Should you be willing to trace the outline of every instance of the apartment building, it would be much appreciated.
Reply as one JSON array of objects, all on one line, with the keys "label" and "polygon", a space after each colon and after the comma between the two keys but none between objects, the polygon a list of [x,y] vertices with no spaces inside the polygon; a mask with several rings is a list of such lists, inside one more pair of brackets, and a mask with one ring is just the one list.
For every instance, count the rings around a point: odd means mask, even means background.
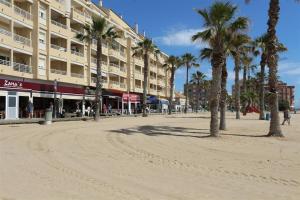
[{"label": "apartment building", "polygon": [[[84,24],[92,24],[92,18],[97,16],[106,18],[111,26],[113,26],[121,33],[121,37],[109,44],[103,44],[102,66],[103,72],[103,104],[111,105],[114,110],[122,112],[126,109],[130,111],[137,108],[141,102],[141,97],[143,81],[144,65],[143,59],[132,57],[132,47],[142,40],[143,36],[139,34],[137,28],[130,27],[121,17],[111,10],[105,8],[101,5],[95,5],[89,0],[0,0],[0,118],[15,119],[26,117],[26,106],[29,101],[33,102],[36,117],[41,117],[44,111],[54,99],[59,99],[60,110],[71,112],[79,108],[84,112],[85,108],[93,105],[96,76],[96,41],[90,42],[83,42],[75,38],[77,33],[84,33]],[[158,58],[151,54],[148,91],[149,95],[164,99],[169,96],[169,80],[170,74],[162,67],[168,56],[162,53]]]},{"label": "apartment building", "polygon": [[187,95],[188,97],[188,103],[191,107],[194,110],[198,110],[202,108],[207,108],[209,100],[210,90],[209,86],[207,85],[207,81],[203,83],[205,84],[196,85],[198,84],[192,84],[184,85],[184,95]]}]

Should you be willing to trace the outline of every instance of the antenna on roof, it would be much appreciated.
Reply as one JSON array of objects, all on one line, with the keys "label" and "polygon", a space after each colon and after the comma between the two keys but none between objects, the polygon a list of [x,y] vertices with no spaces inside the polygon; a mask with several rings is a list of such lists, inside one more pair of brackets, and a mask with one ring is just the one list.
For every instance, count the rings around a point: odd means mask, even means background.
[{"label": "antenna on roof", "polygon": [[137,23],[135,23],[135,28],[134,29],[137,34],[138,34],[139,30],[138,31],[139,28]]}]

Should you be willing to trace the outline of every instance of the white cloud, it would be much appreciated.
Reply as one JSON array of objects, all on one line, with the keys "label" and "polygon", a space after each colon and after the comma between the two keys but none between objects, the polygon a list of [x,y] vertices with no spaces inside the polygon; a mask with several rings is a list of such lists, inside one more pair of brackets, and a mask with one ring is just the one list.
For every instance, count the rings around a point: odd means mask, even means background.
[{"label": "white cloud", "polygon": [[280,62],[278,66],[279,66],[279,70],[280,74],[282,74],[292,76],[299,76],[300,74],[300,62]]},{"label": "white cloud", "polygon": [[192,46],[198,48],[205,46],[205,44],[204,43],[199,41],[195,42],[193,42],[191,41],[191,37],[198,32],[202,31],[202,29],[195,29],[191,28],[189,29],[181,27],[177,28],[173,28],[166,32],[167,33],[163,36],[154,38],[154,40],[164,45],[169,46]]}]

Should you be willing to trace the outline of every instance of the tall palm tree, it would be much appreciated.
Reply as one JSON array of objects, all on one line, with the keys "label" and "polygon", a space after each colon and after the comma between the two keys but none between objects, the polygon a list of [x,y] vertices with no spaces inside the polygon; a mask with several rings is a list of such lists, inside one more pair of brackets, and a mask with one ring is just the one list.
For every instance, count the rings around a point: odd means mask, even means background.
[{"label": "tall palm tree", "polygon": [[192,77],[190,81],[191,84],[196,84],[197,86],[197,98],[196,107],[196,111],[197,113],[200,105],[199,102],[201,101],[199,101],[201,90],[201,88],[205,87],[204,86],[203,84],[206,77],[207,76],[203,73],[199,71],[196,71],[196,72],[192,74]]},{"label": "tall palm tree", "polygon": [[155,55],[155,58],[160,52],[157,47],[153,42],[151,39],[145,38],[143,41],[139,42],[138,42],[137,46],[132,48],[133,52],[133,56],[142,57],[143,57],[144,65],[144,73],[143,92],[143,103],[142,107],[143,113],[142,117],[146,117],[148,116],[146,111],[147,103],[147,91],[148,85],[149,71],[149,67],[150,55],[153,54]]},{"label": "tall palm tree", "polygon": [[[267,34],[263,34],[263,35],[255,39],[253,46],[254,50],[252,50],[258,53],[256,54],[260,54],[260,62],[259,85],[259,102],[260,112],[259,119],[264,121],[265,117],[264,111],[265,107],[265,75],[265,67],[267,63]],[[278,52],[282,52],[287,51],[287,49],[282,43],[278,42],[277,46],[277,50]]]},{"label": "tall palm tree", "polygon": [[166,63],[162,66],[164,67],[169,71],[171,72],[170,86],[170,90],[169,105],[168,114],[171,115],[172,113],[172,106],[174,95],[174,87],[175,73],[177,69],[181,66],[181,59],[179,57],[175,56],[169,56],[169,57],[166,61]]},{"label": "tall palm tree", "polygon": [[[277,90],[278,80],[277,76],[278,58],[276,45],[278,40],[276,34],[276,27],[278,23],[279,19],[280,9],[280,0],[270,0],[269,3],[268,17],[269,17],[268,21],[267,40],[267,62],[269,69],[269,75],[268,79],[269,89],[269,101],[271,113],[271,118],[269,131],[268,135],[278,137],[284,137],[280,125],[279,113],[278,104],[278,99]],[[251,0],[246,0],[247,3]],[[300,0],[295,0],[298,1]]]},{"label": "tall palm tree", "polygon": [[240,119],[240,80],[239,76],[241,68],[241,55],[246,51],[247,47],[246,45],[249,43],[250,39],[247,35],[243,34],[235,34],[232,39],[230,43],[229,50],[230,54],[234,61],[235,82],[235,92],[234,96],[236,113],[236,119]]},{"label": "tall palm tree", "polygon": [[197,63],[197,58],[193,55],[191,53],[187,53],[183,55],[182,55],[181,59],[183,64],[184,64],[184,67],[186,67],[186,97],[185,108],[184,112],[187,113],[188,101],[188,91],[189,75],[189,69],[191,69],[193,67],[197,67],[201,66]]},{"label": "tall palm tree", "polygon": [[80,40],[85,41],[90,44],[94,40],[98,41],[97,42],[97,50],[96,54],[97,60],[97,75],[96,82],[95,101],[96,109],[94,118],[96,122],[97,121],[98,121],[100,117],[100,111],[102,95],[102,75],[101,77],[102,71],[101,65],[102,63],[102,44],[107,41],[118,37],[118,34],[112,26],[109,26],[105,18],[97,17],[98,18],[93,18],[93,23],[90,25],[86,24],[84,27],[85,33],[79,33],[75,36]]},{"label": "tall palm tree", "polygon": [[210,109],[211,113],[210,132],[211,136],[219,136],[219,130],[218,113],[220,97],[221,84],[222,68],[224,64],[226,55],[226,46],[225,42],[227,34],[226,33],[229,28],[232,32],[237,29],[245,29],[247,26],[247,20],[241,17],[235,18],[237,7],[232,5],[228,1],[227,3],[219,2],[215,2],[210,8],[209,10],[205,9],[199,10],[196,11],[200,14],[204,21],[204,28],[205,30],[198,33],[192,37],[193,41],[197,40],[201,40],[208,43],[213,52],[211,61],[212,67],[212,81],[210,99]]}]

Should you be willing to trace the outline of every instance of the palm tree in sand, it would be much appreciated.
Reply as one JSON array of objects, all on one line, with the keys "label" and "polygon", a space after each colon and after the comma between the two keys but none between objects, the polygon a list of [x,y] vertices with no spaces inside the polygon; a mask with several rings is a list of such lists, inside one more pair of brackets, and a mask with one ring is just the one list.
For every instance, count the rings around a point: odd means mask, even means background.
[{"label": "palm tree in sand", "polygon": [[147,103],[147,91],[148,85],[149,71],[149,67],[150,55],[153,54],[156,56],[159,54],[160,54],[160,52],[157,47],[153,42],[153,41],[147,38],[140,42],[138,42],[137,46],[132,48],[133,52],[133,56],[142,57],[144,62],[144,73],[143,92],[143,103],[142,105],[143,117],[147,117],[148,115],[146,111]]},{"label": "palm tree in sand", "polygon": [[[264,111],[265,107],[265,85],[266,75],[265,68],[267,64],[267,34],[263,34],[263,35],[255,39],[255,40],[253,43],[253,51],[258,52],[256,53],[260,55],[260,62],[259,85],[259,104],[260,112],[259,119],[261,120],[265,120],[265,115]],[[278,52],[282,52],[287,51],[287,49],[282,43],[278,42],[277,47]]]},{"label": "palm tree in sand", "polygon": [[197,58],[191,54],[189,53],[185,53],[187,54],[182,55],[181,59],[183,64],[184,64],[184,67],[186,67],[186,91],[185,93],[186,97],[185,108],[184,112],[187,113],[188,101],[188,92],[189,76],[189,70],[193,67],[197,67],[201,66],[197,63]]},{"label": "palm tree in sand", "polygon": [[247,20],[242,17],[235,18],[237,7],[232,5],[228,1],[227,3],[219,2],[215,2],[210,8],[209,10],[205,9],[199,10],[196,11],[200,14],[204,21],[204,30],[198,33],[192,37],[192,41],[201,40],[209,44],[209,45],[212,50],[212,56],[211,60],[212,70],[212,81],[210,99],[210,110],[211,114],[210,131],[211,136],[219,137],[219,129],[218,112],[220,100],[222,69],[226,61],[226,37],[228,37],[228,30],[231,30],[233,32],[237,29],[243,30],[247,28]]},{"label": "palm tree in sand", "polygon": [[166,61],[166,63],[162,66],[165,67],[168,72],[169,70],[171,74],[170,83],[170,90],[169,105],[168,114],[171,115],[172,113],[172,104],[174,96],[174,88],[175,74],[176,70],[180,67],[182,62],[180,58],[176,56],[169,56],[169,57]]},{"label": "palm tree in sand", "polygon": [[85,41],[90,44],[94,40],[98,41],[97,42],[97,50],[96,54],[97,64],[97,76],[96,81],[95,102],[96,107],[95,111],[95,115],[94,117],[95,121],[98,121],[100,117],[100,112],[102,93],[102,67],[101,69],[102,61],[102,47],[103,43],[116,38],[119,37],[117,31],[115,31],[115,28],[111,26],[107,23],[106,19],[100,17],[98,18],[93,18],[93,23],[90,25],[86,24],[84,27],[85,33],[79,33],[75,36],[80,40]]},{"label": "palm tree in sand", "polygon": [[229,49],[230,54],[234,61],[235,82],[235,90],[234,97],[236,113],[236,119],[240,119],[240,83],[239,76],[241,68],[241,55],[244,54],[244,51],[247,51],[247,46],[249,43],[251,39],[246,35],[244,34],[238,34],[234,35],[231,41]]},{"label": "palm tree in sand", "polygon": [[204,84],[203,84],[206,77],[207,76],[203,73],[199,71],[195,71],[197,72],[193,73],[190,81],[191,84],[196,84],[197,86],[197,97],[196,108],[196,112],[198,112],[200,105],[200,97],[201,89],[204,88]]},{"label": "palm tree in sand", "polygon": [[[268,84],[269,86],[269,103],[271,114],[270,126],[268,136],[280,137],[284,137],[280,125],[279,111],[278,102],[278,96],[277,92],[278,78],[277,71],[278,73],[278,56],[277,52],[278,52],[277,46],[278,40],[276,33],[276,28],[279,20],[280,8],[280,0],[269,0],[268,20],[267,41],[266,45],[267,53],[267,64],[269,68]],[[247,3],[251,0],[246,0]],[[300,0],[295,0],[298,2]]]}]

